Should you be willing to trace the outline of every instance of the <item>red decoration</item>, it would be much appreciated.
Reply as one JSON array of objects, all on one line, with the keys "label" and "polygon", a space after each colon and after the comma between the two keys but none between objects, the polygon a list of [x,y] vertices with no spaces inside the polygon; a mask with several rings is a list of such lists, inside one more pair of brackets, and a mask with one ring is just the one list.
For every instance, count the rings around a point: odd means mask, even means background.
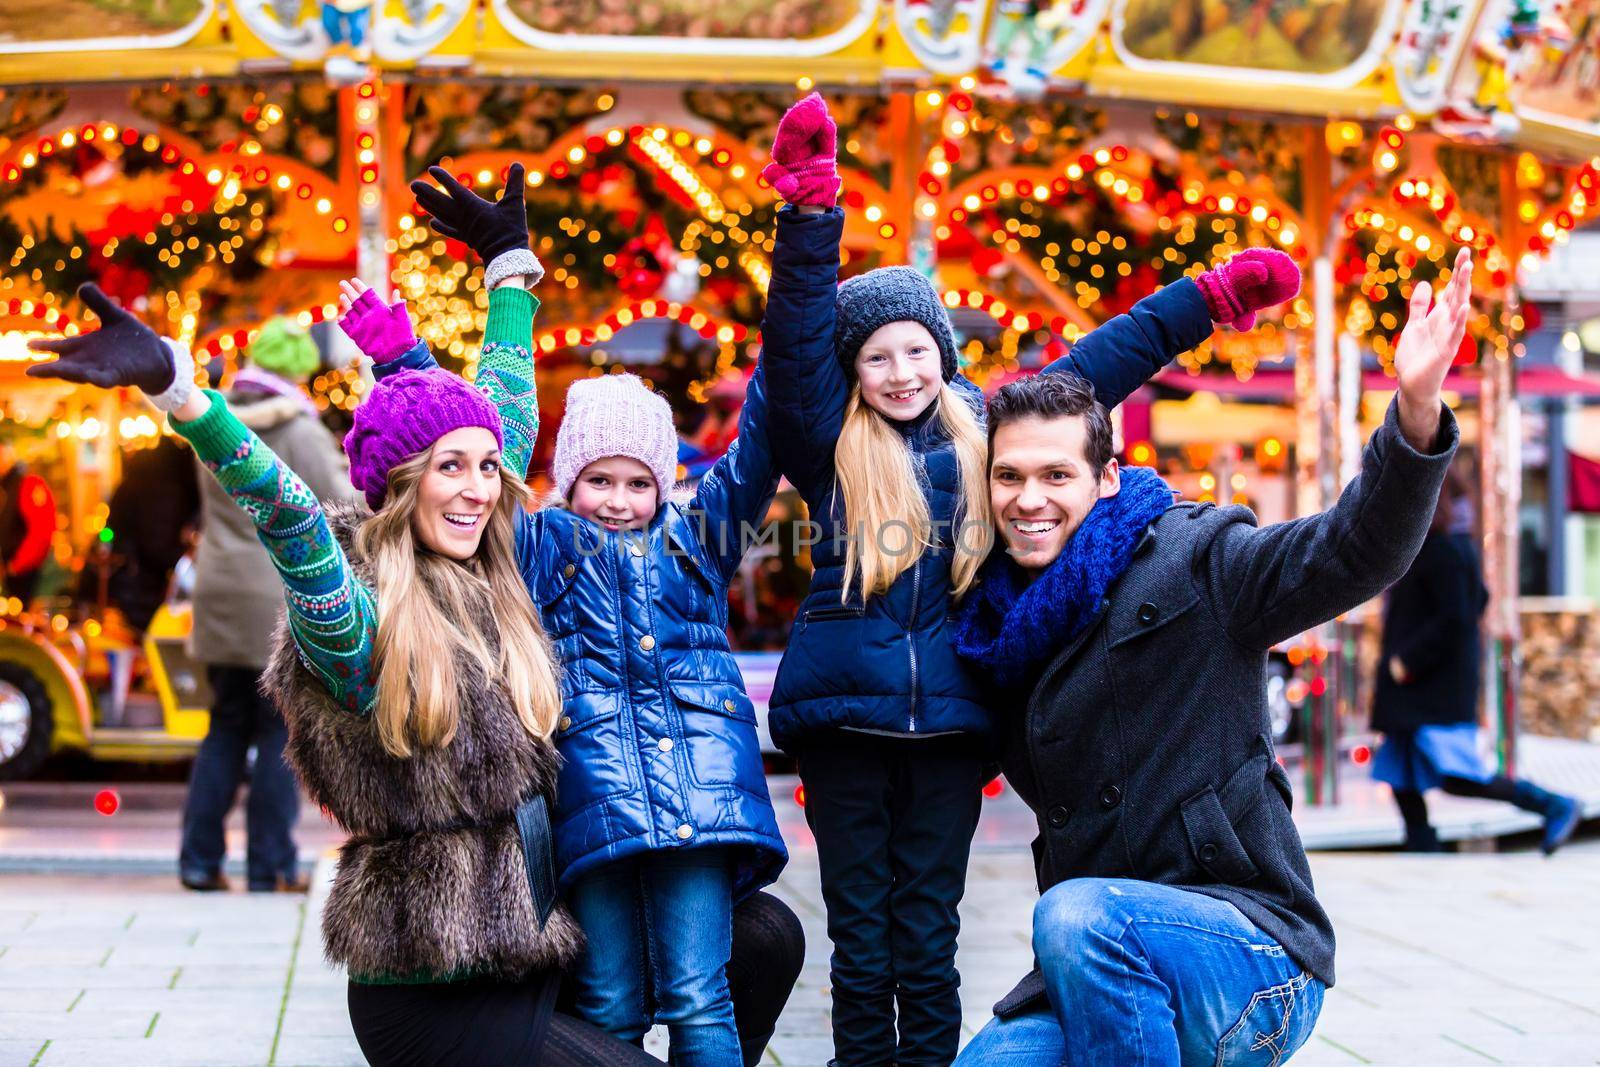
[{"label": "red decoration", "polygon": [[1569,453],[1569,507],[1572,511],[1587,514],[1600,513],[1600,462],[1574,453]]},{"label": "red decoration", "polygon": [[108,817],[116,814],[120,806],[120,797],[116,791],[109,789],[102,789],[95,795],[93,803],[97,812]]}]

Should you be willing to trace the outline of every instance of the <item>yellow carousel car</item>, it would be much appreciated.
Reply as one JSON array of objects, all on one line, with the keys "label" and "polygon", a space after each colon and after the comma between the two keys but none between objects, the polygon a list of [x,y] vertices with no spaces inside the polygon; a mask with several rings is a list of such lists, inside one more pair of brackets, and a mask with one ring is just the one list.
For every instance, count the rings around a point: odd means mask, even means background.
[{"label": "yellow carousel car", "polygon": [[[157,611],[144,635],[133,633],[114,612],[73,625],[66,616],[8,610],[0,622],[0,782],[27,779],[53,753],[76,750],[96,759],[150,762],[190,758],[206,733],[211,696],[204,673],[185,651],[192,618],[188,603],[169,603]],[[16,600],[6,608],[21,608]]]}]

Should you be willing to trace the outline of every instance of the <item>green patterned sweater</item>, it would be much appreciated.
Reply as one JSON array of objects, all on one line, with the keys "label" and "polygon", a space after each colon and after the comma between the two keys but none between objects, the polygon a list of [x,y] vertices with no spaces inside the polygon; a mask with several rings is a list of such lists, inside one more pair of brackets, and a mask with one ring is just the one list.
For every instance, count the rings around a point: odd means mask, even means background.
[{"label": "green patterned sweater", "polygon": [[[210,390],[211,408],[192,423],[171,419],[175,431],[187,439],[219,483],[250,516],[285,587],[288,624],[302,659],[342,706],[360,715],[371,712],[376,693],[376,676],[371,663],[378,618],[374,592],[355,575],[314,494],[299,477],[229,410],[224,397]],[[538,422],[531,350],[532,319],[539,303],[529,292],[516,286],[501,286],[492,291],[477,385],[500,410],[504,423],[503,463],[524,476],[531,460]]]}]

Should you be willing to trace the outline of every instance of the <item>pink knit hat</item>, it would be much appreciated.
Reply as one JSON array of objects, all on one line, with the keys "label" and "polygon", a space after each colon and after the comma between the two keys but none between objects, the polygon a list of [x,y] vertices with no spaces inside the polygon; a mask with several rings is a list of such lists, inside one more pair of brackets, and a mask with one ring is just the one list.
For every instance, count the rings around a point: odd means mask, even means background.
[{"label": "pink knit hat", "polygon": [[377,512],[387,496],[389,471],[410,457],[430,449],[439,438],[456,429],[471,426],[486,428],[503,448],[502,422],[494,404],[478,388],[446,370],[436,368],[425,371],[403,370],[380,382],[355,412],[353,426],[344,439],[352,484],[363,492],[370,507]]},{"label": "pink knit hat", "polygon": [[584,467],[597,460],[615,456],[634,458],[652,471],[662,500],[676,483],[678,444],[669,403],[633,374],[612,374],[575,381],[567,392],[566,410],[559,428],[552,466],[552,476],[559,494],[566,499]]}]

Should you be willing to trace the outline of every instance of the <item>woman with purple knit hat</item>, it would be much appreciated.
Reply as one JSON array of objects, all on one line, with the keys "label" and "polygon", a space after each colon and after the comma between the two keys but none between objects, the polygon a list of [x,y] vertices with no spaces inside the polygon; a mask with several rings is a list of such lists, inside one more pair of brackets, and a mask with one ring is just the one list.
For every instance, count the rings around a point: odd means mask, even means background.
[{"label": "woman with purple knit hat", "polygon": [[143,390],[252,520],[286,589],[287,612],[264,680],[289,723],[288,757],[310,794],[350,832],[322,918],[326,956],[349,971],[348,1005],[352,1024],[367,1060],[376,1065],[641,1064],[655,1062],[635,1048],[554,1009],[561,973],[583,950],[579,925],[555,897],[550,821],[559,764],[553,741],[561,709],[558,673],[550,643],[521,583],[514,546],[529,491],[502,459],[507,436],[497,407],[484,392],[445,372],[403,372],[378,385],[359,412],[345,443],[353,481],[370,505],[322,505],[299,478],[232,413],[221,394],[195,388],[193,362],[185,346],[162,339],[89,284],[79,294],[104,324],[99,331],[32,344],[59,357],[28,369],[32,376]]},{"label": "woman with purple knit hat", "polygon": [[[788,859],[767,791],[753,709],[726,637],[727,585],[738,568],[747,529],[762,522],[778,483],[765,432],[764,376],[758,366],[741,412],[739,439],[684,504],[667,497],[676,481],[678,442],[668,402],[633,374],[581,379],[570,388],[552,466],[556,503],[526,519],[516,544],[523,579],[562,660],[563,707],[554,740],[563,759],[554,824],[556,878],[589,940],[575,972],[577,1012],[623,1040],[638,1043],[654,1023],[668,1027],[671,1063],[717,1067],[758,1061],[776,1018],[736,1018],[733,985],[767,987],[766,1007],[778,1009],[798,973],[802,940],[792,913],[759,890],[776,878]],[[494,288],[479,374],[510,386],[495,393],[507,432],[506,463],[519,474],[527,469],[537,428],[531,337],[532,296],[514,293],[527,313],[511,324],[500,288]],[[528,243],[520,196],[510,209],[483,201],[435,168],[442,190],[417,182],[412,188],[439,233],[464,239],[496,275],[497,247]],[[403,303],[386,305],[360,283],[348,283],[341,326],[373,360],[384,384],[420,370],[438,374],[426,345],[414,339]],[[730,959],[736,928],[766,926],[760,974]]]}]

